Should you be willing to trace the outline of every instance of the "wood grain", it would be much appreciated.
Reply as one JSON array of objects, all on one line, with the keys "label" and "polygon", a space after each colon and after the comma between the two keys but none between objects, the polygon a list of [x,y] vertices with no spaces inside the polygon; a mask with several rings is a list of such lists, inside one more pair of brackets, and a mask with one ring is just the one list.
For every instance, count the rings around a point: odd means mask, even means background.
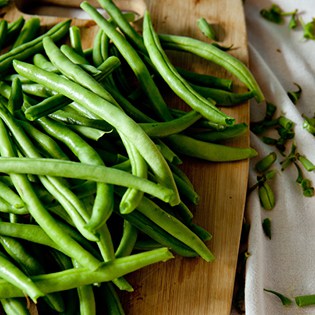
[{"label": "wood grain", "polygon": [[[207,243],[217,258],[214,263],[207,263],[200,259],[190,259],[178,257],[174,260],[146,268],[128,277],[135,289],[134,293],[122,294],[123,302],[127,314],[132,315],[171,315],[189,315],[212,314],[224,315],[230,313],[235,274],[246,195],[248,170],[248,161],[219,164],[185,159],[183,167],[191,179],[201,197],[199,205],[194,209],[195,215],[194,221],[210,231],[213,235],[213,239]],[[247,41],[242,0],[188,0],[184,1],[174,0],[148,0],[147,4],[156,30],[161,33],[170,33],[190,36],[205,39],[196,26],[197,19],[203,17],[214,24],[222,44],[228,45],[233,44],[234,49],[231,53],[244,62],[248,63],[247,46]],[[172,55],[172,60],[183,67],[200,72],[213,74],[223,77],[230,76],[225,71],[208,62],[186,54]],[[82,27],[85,47],[90,46],[97,27],[90,21],[75,20],[72,22]],[[228,113],[236,118],[237,122],[249,122],[249,107],[246,103],[231,109],[223,109]],[[41,16],[42,23],[49,26],[63,19],[50,16]],[[249,135],[247,134],[231,143],[240,146],[249,146]],[[22,13],[11,8],[3,17],[12,20]],[[235,89],[241,91],[245,89],[236,82]],[[177,100],[171,101],[175,103],[181,103]]]}]

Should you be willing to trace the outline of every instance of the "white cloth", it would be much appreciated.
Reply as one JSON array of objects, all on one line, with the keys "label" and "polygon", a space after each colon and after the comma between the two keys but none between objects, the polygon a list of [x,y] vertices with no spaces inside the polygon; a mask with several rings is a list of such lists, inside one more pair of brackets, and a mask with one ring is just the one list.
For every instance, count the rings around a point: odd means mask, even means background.
[{"label": "white cloth", "polygon": [[[276,177],[270,183],[275,193],[276,205],[272,211],[265,211],[260,205],[257,190],[250,194],[247,200],[246,212],[251,227],[249,237],[249,256],[246,266],[245,289],[245,301],[246,315],[315,314],[315,306],[302,308],[298,307],[294,301],[296,295],[315,294],[315,197],[308,198],[303,196],[301,188],[295,181],[297,177],[297,171],[293,165],[284,171],[280,170],[283,157],[278,153],[278,159],[273,168],[278,170]],[[273,0],[244,0],[249,45],[250,67],[262,89],[268,101],[276,105],[278,109],[275,116],[282,114],[295,123],[295,141],[298,153],[303,154],[315,164],[315,137],[303,129],[303,113],[309,116],[314,116],[315,109],[315,40],[304,40],[301,26],[294,30],[288,28],[289,17],[284,25],[278,25],[267,21],[260,16],[260,9],[271,7],[271,3],[276,3],[286,12],[298,9],[304,21],[309,23],[315,14],[314,0]],[[249,187],[255,183],[257,174],[254,170],[255,162],[272,151],[278,152],[275,147],[264,144],[258,136],[251,134],[251,145],[259,152],[259,156],[251,161],[249,180]],[[265,104],[259,104],[251,102],[251,121],[256,121],[262,119],[265,112]],[[288,307],[283,306],[277,297],[264,291],[264,287],[281,293],[293,300],[292,305]],[[302,96],[295,106],[287,96],[287,91],[292,91],[297,89],[294,82],[302,87]],[[262,228],[262,220],[267,217],[271,218],[272,230],[272,238],[270,241],[264,234]],[[309,178],[315,187],[315,172],[307,172],[303,170],[305,177]]]}]

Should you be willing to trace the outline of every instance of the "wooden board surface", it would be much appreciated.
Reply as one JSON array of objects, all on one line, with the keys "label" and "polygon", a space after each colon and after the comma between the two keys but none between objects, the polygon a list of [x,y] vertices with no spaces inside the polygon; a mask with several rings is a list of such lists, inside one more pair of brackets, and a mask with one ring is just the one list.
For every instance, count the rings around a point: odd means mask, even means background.
[{"label": "wooden board surface", "polygon": [[[166,263],[154,265],[132,275],[128,278],[135,288],[134,293],[123,294],[123,301],[127,314],[138,315],[188,315],[213,314],[224,315],[230,312],[242,222],[246,196],[248,169],[248,161],[237,162],[220,164],[189,160],[184,162],[184,167],[201,197],[200,203],[196,208],[194,221],[207,229],[213,234],[213,239],[207,243],[217,258],[214,263],[207,263],[199,259],[177,258]],[[187,0],[183,1],[175,0],[147,0],[147,6],[151,13],[155,28],[159,32],[186,35],[205,39],[195,25],[199,17],[205,17],[210,23],[214,23],[222,44],[232,45],[236,48],[230,52],[247,64],[247,41],[242,0]],[[225,71],[209,63],[185,54],[176,56],[176,63],[193,70],[217,75],[223,77],[229,77]],[[84,20],[74,20],[74,23],[83,27],[83,39],[86,47],[91,46],[93,37],[97,29],[92,22]],[[232,109],[223,109],[228,113],[234,116],[238,122],[249,122],[249,107],[247,103]],[[50,26],[63,19],[51,16],[41,16],[42,23]],[[234,141],[234,145],[249,146],[249,138],[248,134]],[[11,9],[2,17],[12,20],[22,12]],[[30,0],[26,5],[19,8],[30,13]],[[245,90],[236,84],[236,88],[240,91]],[[51,13],[49,8],[41,14]],[[74,4],[81,1],[69,1]]]}]

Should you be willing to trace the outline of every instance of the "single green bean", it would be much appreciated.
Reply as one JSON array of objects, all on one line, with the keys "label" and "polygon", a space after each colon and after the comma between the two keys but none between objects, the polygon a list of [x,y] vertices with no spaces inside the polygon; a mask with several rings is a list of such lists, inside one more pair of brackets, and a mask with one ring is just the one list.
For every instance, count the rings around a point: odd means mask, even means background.
[{"label": "single green bean", "polygon": [[128,221],[124,220],[123,227],[123,231],[121,239],[117,248],[115,252],[115,257],[117,258],[126,256],[131,254],[137,240],[137,237],[138,233],[136,228],[131,224]]},{"label": "single green bean", "polygon": [[5,43],[7,37],[8,27],[8,22],[5,20],[1,20],[0,23],[0,50],[2,49]]},{"label": "single green bean", "polygon": [[231,139],[242,135],[247,132],[248,132],[248,125],[245,123],[239,123],[232,126],[227,127],[224,129],[219,131],[215,130],[209,131],[200,131],[202,132],[197,131],[196,133],[192,132],[190,135],[195,138],[203,141],[212,142],[217,142]]},{"label": "single green bean", "polygon": [[[95,315],[96,313],[96,306],[92,283],[88,285],[80,286],[77,287],[78,297],[79,297],[80,315]],[[79,268],[80,266],[75,260],[71,260],[73,261],[73,265],[75,268]]]},{"label": "single green bean", "polygon": [[8,203],[14,208],[21,211],[21,214],[25,213],[29,213],[28,212],[25,208],[25,204],[19,195],[14,191],[6,184],[4,182],[0,181],[0,197]]},{"label": "single green bean", "polygon": [[245,64],[240,61],[240,60],[212,45],[193,38],[183,36],[169,35],[164,35],[158,35],[164,48],[171,49],[182,50],[190,52],[204,58],[217,64],[221,66],[233,74],[242,82],[252,91],[254,92],[256,100],[261,103],[264,99],[264,96],[256,80]]},{"label": "single green bean", "polygon": [[243,93],[237,93],[223,90],[214,88],[208,87],[199,86],[194,84],[191,84],[194,90],[195,90],[201,95],[206,98],[209,98],[215,101],[218,106],[231,106],[240,104],[245,102],[254,97],[254,92],[252,91],[247,92]]},{"label": "single green bean", "polygon": [[208,23],[208,21],[204,18],[202,17],[197,20],[197,25],[201,32],[208,38],[212,40],[216,41],[217,39],[216,33],[212,25],[213,24]]},{"label": "single green bean", "polygon": [[0,171],[6,173],[31,174],[82,179],[91,180],[97,182],[102,182],[125,187],[132,187],[141,190],[166,202],[169,202],[175,196],[173,191],[165,187],[145,179],[117,169],[104,166],[87,164],[83,163],[53,159],[43,158],[10,158],[0,157]]},{"label": "single green bean", "polygon": [[48,89],[39,84],[31,83],[24,83],[23,85],[22,83],[22,88],[23,92],[29,95],[39,97],[45,98],[51,96],[52,96],[52,92]]},{"label": "single green bean", "polygon": [[23,92],[21,82],[18,77],[13,79],[12,83],[10,96],[8,102],[8,109],[10,112],[10,113],[14,115],[14,112],[21,109],[23,102],[24,98],[23,96]]},{"label": "single green bean", "polygon": [[59,71],[44,55],[40,53],[36,53],[33,57],[33,61],[34,65],[38,66],[38,67],[46,70],[52,72],[59,73]]},{"label": "single green bean", "polygon": [[54,40],[58,40],[65,36],[68,31],[71,21],[67,20],[62,22],[61,22],[56,25],[42,35],[35,38],[35,39],[21,45],[7,52],[0,56],[0,70],[4,72],[8,70],[11,66],[14,59],[22,60],[32,56],[43,49],[42,39],[46,36],[51,36]]},{"label": "single green bean", "polygon": [[144,19],[143,33],[144,43],[152,62],[158,70],[160,74],[174,92],[188,104],[191,108],[200,113],[206,118],[216,123],[224,125],[230,125],[234,123],[234,119],[225,114],[215,107],[214,102],[206,99],[196,92],[187,81],[182,78],[171,63],[166,54],[161,47],[158,36],[155,32],[148,12],[146,12]]},{"label": "single green bean", "polygon": [[61,45],[60,50],[74,63],[86,66],[96,69],[94,66],[90,65],[89,61],[82,55],[81,55],[72,47],[66,44],[62,44],[64,45]]},{"label": "single green bean", "polygon": [[97,33],[94,39],[93,46],[92,55],[92,59],[95,66],[97,67],[103,63],[108,57],[108,53],[109,39],[105,32],[100,28]]},{"label": "single green bean", "polygon": [[198,73],[191,71],[189,71],[185,69],[180,67],[176,67],[176,69],[180,75],[193,84],[201,86],[205,86],[226,90],[230,90],[232,89],[233,81],[230,79],[221,78],[214,76],[210,76],[212,75]]},{"label": "single green bean", "polygon": [[179,118],[171,120],[171,121],[164,122],[146,123],[138,123],[150,137],[165,137],[170,135],[173,134],[179,133],[185,130],[197,121],[202,117],[199,113],[193,110]]},{"label": "single green bean", "polygon": [[303,307],[313,305],[315,304],[315,295],[299,295],[301,296],[296,296],[295,299],[296,303],[299,307]]},{"label": "single green bean", "polygon": [[81,39],[81,32],[79,27],[74,25],[70,27],[69,31],[70,43],[73,48],[79,55],[84,56]]},{"label": "single green bean", "polygon": [[125,315],[123,308],[118,295],[114,288],[110,282],[103,282],[98,290],[101,298],[105,301],[104,304],[104,311],[105,309],[107,315]]},{"label": "single green bean", "polygon": [[[166,247],[158,249],[142,253],[130,255],[126,257],[118,258],[111,262],[103,263],[97,270],[92,271],[88,268],[74,268],[63,271],[42,275],[35,276],[31,277],[32,280],[45,294],[58,291],[62,291],[84,285],[110,281],[116,278],[132,272],[149,265],[159,262],[165,262],[174,257]],[[22,291],[11,284],[4,280],[0,279],[0,298],[22,297],[24,296]]]},{"label": "single green bean", "polygon": [[153,110],[155,111],[158,116],[164,120],[168,120],[172,119],[167,106],[153,80],[146,66],[137,53],[125,38],[125,37],[118,32],[115,27],[108,22],[95,8],[85,1],[81,3],[81,8],[89,14],[111,39],[124,58],[125,58],[133,70],[143,88],[143,90],[153,106]]},{"label": "single green bean", "polygon": [[178,135],[172,135],[168,137],[168,141],[170,141],[174,149],[175,150],[185,155],[195,157],[206,160],[219,162],[234,161],[251,158],[257,155],[257,151],[252,148],[242,148],[200,141],[184,135],[176,134]]},{"label": "single green bean", "polygon": [[39,32],[40,26],[40,19],[37,17],[31,17],[25,22],[20,32],[11,49],[13,49],[19,46],[32,40],[37,37]]},{"label": "single green bean", "polygon": [[143,144],[137,149],[144,158],[152,169],[156,176],[159,183],[163,183],[167,187],[173,190],[175,194],[170,201],[173,205],[179,203],[179,198],[174,180],[171,172],[165,160],[153,142],[145,133],[142,128],[115,106],[104,99],[87,90],[82,87],[78,89],[78,85],[57,75],[45,71],[29,64],[15,60],[14,62],[14,66],[17,72],[34,80],[38,80],[46,84],[51,88],[62,94],[63,93],[68,97],[73,99],[107,121],[128,138],[130,142],[137,146],[139,142]]}]

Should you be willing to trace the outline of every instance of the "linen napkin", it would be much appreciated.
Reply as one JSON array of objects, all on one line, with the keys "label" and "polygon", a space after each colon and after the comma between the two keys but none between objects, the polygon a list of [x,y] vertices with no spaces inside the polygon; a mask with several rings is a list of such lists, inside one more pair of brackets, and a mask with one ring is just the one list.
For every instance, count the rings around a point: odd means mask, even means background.
[{"label": "linen napkin", "polygon": [[[250,228],[248,246],[249,257],[246,264],[245,287],[245,307],[247,315],[300,314],[315,314],[315,306],[299,307],[295,304],[294,297],[302,295],[315,294],[315,197],[303,197],[302,187],[296,182],[297,170],[293,164],[281,172],[281,162],[285,159],[275,147],[262,142],[261,136],[251,133],[251,144],[259,153],[258,157],[250,161],[249,188],[256,183],[258,173],[254,170],[254,166],[257,161],[271,152],[276,152],[278,157],[272,168],[277,171],[276,176],[269,183],[275,195],[276,205],[271,211],[263,209],[260,203],[257,189],[248,195],[246,209],[246,214]],[[303,128],[303,119],[302,114],[312,117],[315,112],[315,41],[303,39],[303,30],[300,24],[296,29],[290,29],[288,25],[290,17],[285,17],[285,23],[280,25],[267,21],[260,16],[260,9],[269,9],[272,4],[278,4],[286,13],[298,9],[299,15],[305,23],[310,22],[315,15],[314,0],[284,0],[244,0],[249,45],[250,67],[265,95],[267,101],[278,107],[274,117],[285,116],[294,122],[295,136],[293,140],[299,153],[315,163],[315,137]],[[251,121],[258,121],[264,118],[266,108],[266,103],[258,104],[252,100],[251,105]],[[274,290],[290,298],[293,303],[289,306],[283,306],[279,298],[273,294],[264,291],[264,289]],[[287,91],[294,91],[298,89],[296,83],[302,88],[301,98],[294,104],[287,95]],[[271,221],[271,240],[265,235],[262,226],[262,221],[268,217]],[[315,185],[315,171],[309,172],[303,169],[303,174]],[[289,153],[292,144],[287,144],[285,154]],[[277,133],[272,130],[272,134],[276,139]]]}]

